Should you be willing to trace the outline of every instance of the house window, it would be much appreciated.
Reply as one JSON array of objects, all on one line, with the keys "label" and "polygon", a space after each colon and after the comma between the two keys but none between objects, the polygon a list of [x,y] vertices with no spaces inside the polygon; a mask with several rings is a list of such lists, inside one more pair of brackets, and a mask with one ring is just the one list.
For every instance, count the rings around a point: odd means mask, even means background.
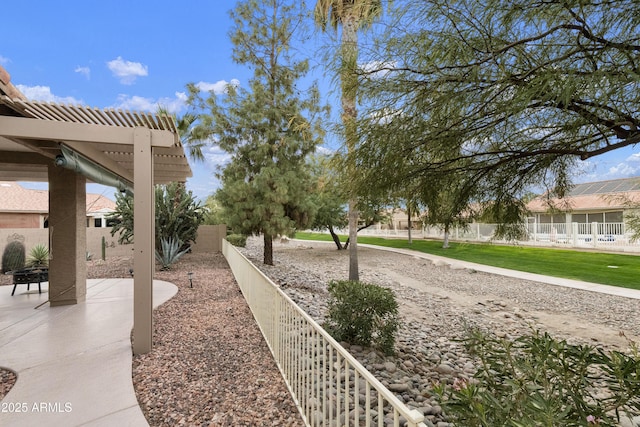
[{"label": "house window", "polygon": [[98,228],[102,227],[102,218],[95,218],[94,221],[94,225],[97,229]]},{"label": "house window", "polygon": [[616,211],[612,212],[607,212],[603,215],[605,215],[605,222],[608,223],[622,223],[623,221],[623,212],[621,211]]},{"label": "house window", "polygon": [[587,215],[585,214],[572,214],[572,222],[580,223],[585,224],[583,223],[587,223]]},{"label": "house window", "polygon": [[548,214],[541,214],[539,217],[539,223],[544,224],[562,224],[566,222],[566,215],[564,214],[556,214],[552,215]]},{"label": "house window", "polygon": [[588,222],[591,223],[597,222],[598,223],[602,223],[604,218],[604,214],[601,212],[597,213],[589,213],[588,216]]},{"label": "house window", "polygon": [[541,214],[539,217],[539,223],[545,224],[553,222],[552,221],[552,216],[547,214]]}]

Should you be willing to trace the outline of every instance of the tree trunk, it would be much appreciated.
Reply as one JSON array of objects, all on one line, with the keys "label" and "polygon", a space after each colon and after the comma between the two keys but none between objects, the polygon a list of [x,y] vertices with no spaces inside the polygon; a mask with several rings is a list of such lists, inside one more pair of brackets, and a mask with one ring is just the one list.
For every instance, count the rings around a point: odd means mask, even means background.
[{"label": "tree trunk", "polygon": [[408,244],[411,245],[412,243],[412,230],[411,211],[408,205],[407,207],[408,223]]},{"label": "tree trunk", "polygon": [[273,239],[271,235],[265,234],[264,235],[264,254],[263,263],[266,265],[274,265],[273,262]]},{"label": "tree trunk", "polygon": [[[345,135],[345,140],[347,148],[348,164],[347,169],[349,179],[354,179],[357,173],[355,161],[353,157],[357,145],[358,137],[356,119],[357,115],[356,105],[358,80],[358,63],[357,30],[358,18],[357,13],[354,9],[346,11],[342,19],[341,62],[341,89],[342,119]],[[352,188],[348,196],[349,242],[349,280],[359,281],[357,249],[357,225],[358,221],[357,196]]]},{"label": "tree trunk", "polygon": [[449,248],[449,229],[447,226],[444,231],[444,237],[443,248],[445,249]]},{"label": "tree trunk", "polygon": [[356,200],[352,199],[349,202],[349,281],[359,281],[358,261],[357,244],[357,232],[358,212],[356,208]]},{"label": "tree trunk", "polygon": [[343,248],[338,235],[334,232],[334,230],[332,226],[328,226],[328,229],[331,235],[333,240],[336,245],[338,250],[341,250],[346,249],[346,246]]}]

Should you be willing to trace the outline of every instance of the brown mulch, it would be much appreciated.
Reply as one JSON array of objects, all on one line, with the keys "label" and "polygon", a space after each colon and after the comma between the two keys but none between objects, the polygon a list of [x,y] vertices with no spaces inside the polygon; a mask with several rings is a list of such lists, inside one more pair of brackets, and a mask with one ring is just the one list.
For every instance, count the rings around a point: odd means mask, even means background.
[{"label": "brown mulch", "polygon": [[[219,254],[187,254],[169,271],[156,271],[155,279],[168,281],[179,287],[178,294],[154,311],[154,347],[151,353],[133,357],[133,383],[140,406],[151,426],[300,426],[304,425],[272,356],[223,256]],[[88,262],[87,278],[110,277],[128,277],[132,262],[130,258],[114,258]],[[6,395],[4,370],[0,370],[0,399]],[[189,284],[187,272],[193,272],[193,289]]]}]

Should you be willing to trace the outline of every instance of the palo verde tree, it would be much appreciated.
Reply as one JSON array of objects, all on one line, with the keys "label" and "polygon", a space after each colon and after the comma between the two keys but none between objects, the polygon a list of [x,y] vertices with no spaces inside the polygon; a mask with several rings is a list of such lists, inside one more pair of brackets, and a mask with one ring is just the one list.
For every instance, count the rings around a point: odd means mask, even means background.
[{"label": "palo verde tree", "polygon": [[252,70],[253,74],[247,87],[238,85],[228,86],[225,94],[219,99],[213,92],[204,100],[195,85],[190,85],[190,105],[201,112],[199,116],[200,127],[208,127],[221,148],[231,155],[231,160],[219,175],[222,185],[215,195],[224,210],[224,218],[235,233],[264,235],[264,264],[273,264],[272,240],[275,236],[289,234],[298,228],[305,227],[313,217],[314,209],[309,196],[312,186],[306,164],[306,157],[315,151],[322,135],[319,118],[325,110],[320,107],[318,90],[314,83],[306,91],[300,86],[309,69],[307,59],[294,57],[291,47],[300,30],[304,28],[306,7],[305,3],[291,0],[243,0],[230,13],[234,26],[230,33],[233,49],[232,57],[235,62]]},{"label": "palo verde tree", "polygon": [[[479,203],[492,203],[501,222],[515,221],[522,213],[521,197],[533,186],[554,196],[563,196],[569,187],[577,164],[607,152],[640,143],[640,39],[638,35],[640,20],[637,3],[624,0],[600,2],[585,0],[445,0],[398,2],[397,19],[389,23],[389,31],[380,39],[377,62],[385,65],[375,71],[375,80],[363,73],[359,89],[373,112],[396,111],[398,116],[384,128],[369,127],[364,138],[374,150],[359,149],[358,158],[364,169],[377,168],[376,173],[386,177],[388,182],[397,182],[411,177],[430,187],[446,181],[445,177],[465,170],[465,178],[460,192],[473,195]],[[408,164],[404,159],[413,152],[429,153],[420,157],[420,162]],[[411,143],[399,145],[393,136],[402,133]]]},{"label": "palo verde tree", "polygon": [[[338,250],[347,250],[350,246],[350,238],[348,237],[345,243],[341,243],[335,229],[341,229],[348,226],[348,216],[346,210],[350,188],[350,183],[345,181],[347,177],[340,173],[342,161],[336,161],[337,157],[329,158],[325,156],[315,156],[310,163],[315,187],[312,196],[313,202],[316,207],[316,214],[310,228],[317,230],[328,230]],[[359,198],[357,207],[359,215],[359,223],[356,229],[356,233],[375,224],[387,222],[389,218],[389,210],[390,202],[389,198],[379,196],[372,193]]]}]

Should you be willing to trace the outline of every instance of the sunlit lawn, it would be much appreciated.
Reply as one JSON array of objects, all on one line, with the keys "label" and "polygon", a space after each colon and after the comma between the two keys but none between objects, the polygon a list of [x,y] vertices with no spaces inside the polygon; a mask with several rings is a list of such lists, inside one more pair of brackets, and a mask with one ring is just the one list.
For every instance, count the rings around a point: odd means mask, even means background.
[{"label": "sunlit lawn", "polygon": [[[405,239],[392,239],[358,236],[358,243],[369,244],[397,248],[409,249],[459,260],[516,270],[603,284],[636,289],[640,289],[640,256],[546,248],[466,243],[451,243],[448,249],[442,249],[442,241],[415,239],[410,246]],[[296,239],[331,241],[329,234],[312,233],[296,233]],[[341,236],[341,240],[345,241],[345,236]]]}]

